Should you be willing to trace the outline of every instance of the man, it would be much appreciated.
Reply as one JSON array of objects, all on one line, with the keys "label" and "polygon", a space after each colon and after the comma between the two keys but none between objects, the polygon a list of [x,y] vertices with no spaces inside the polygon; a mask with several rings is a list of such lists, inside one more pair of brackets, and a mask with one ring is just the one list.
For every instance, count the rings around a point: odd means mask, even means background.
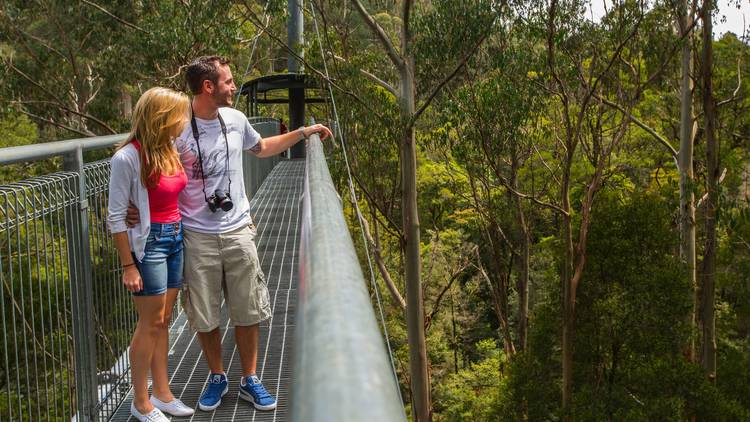
[{"label": "man", "polygon": [[242,150],[249,151],[260,157],[269,157],[280,153],[316,132],[324,139],[332,134],[324,125],[315,125],[264,139],[252,128],[244,114],[230,107],[236,90],[228,60],[218,56],[204,56],[193,61],[186,69],[186,81],[193,94],[191,120],[175,143],[188,179],[187,186],[180,195],[179,202],[184,230],[184,282],[182,302],[192,329],[197,332],[210,371],[209,382],[199,400],[199,409],[206,411],[216,409],[229,388],[221,354],[220,311],[222,290],[228,308],[242,367],[243,376],[239,387],[240,397],[250,402],[259,410],[272,410],[276,408],[276,400],[265,389],[256,374],[259,333],[259,323],[271,317],[269,295],[260,266],[254,240],[256,232],[249,213],[249,202],[245,194],[242,173]]}]

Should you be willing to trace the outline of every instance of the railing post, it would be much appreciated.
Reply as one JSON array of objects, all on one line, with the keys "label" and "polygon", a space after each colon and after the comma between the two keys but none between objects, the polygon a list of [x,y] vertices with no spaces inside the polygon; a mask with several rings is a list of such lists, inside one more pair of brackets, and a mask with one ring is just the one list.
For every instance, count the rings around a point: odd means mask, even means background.
[{"label": "railing post", "polygon": [[93,321],[93,291],[91,253],[89,235],[88,209],[89,209],[83,158],[83,149],[80,144],[75,151],[64,156],[64,170],[78,173],[77,186],[71,186],[77,194],[77,202],[66,208],[66,231],[68,258],[68,268],[71,293],[74,349],[75,359],[75,378],[78,420],[90,421],[96,419],[95,411],[98,401],[97,397],[95,333]]}]

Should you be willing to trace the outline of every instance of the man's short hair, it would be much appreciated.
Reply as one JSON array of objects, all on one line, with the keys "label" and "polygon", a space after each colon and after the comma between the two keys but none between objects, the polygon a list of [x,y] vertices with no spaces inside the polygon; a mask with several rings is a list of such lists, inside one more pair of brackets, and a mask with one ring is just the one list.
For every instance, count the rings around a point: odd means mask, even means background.
[{"label": "man's short hair", "polygon": [[202,92],[202,84],[204,80],[208,80],[217,85],[219,76],[218,69],[220,65],[226,65],[230,63],[230,59],[220,56],[215,55],[211,56],[200,56],[187,66],[185,78],[188,87],[195,96]]}]

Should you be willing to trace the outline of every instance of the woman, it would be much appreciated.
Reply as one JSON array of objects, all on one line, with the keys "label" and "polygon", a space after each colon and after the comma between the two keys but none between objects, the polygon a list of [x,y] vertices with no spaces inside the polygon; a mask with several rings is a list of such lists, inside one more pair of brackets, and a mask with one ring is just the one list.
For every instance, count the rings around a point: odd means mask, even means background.
[{"label": "woman", "polygon": [[[173,143],[189,119],[189,100],[185,94],[170,89],[157,87],[147,90],[137,102],[133,113],[131,134],[112,157],[109,191],[109,224],[122,265],[124,287],[131,292],[138,315],[138,322],[131,341],[129,353],[134,396],[131,406],[131,414],[140,421],[169,421],[162,411],[177,416],[191,415],[194,411],[172,395],[167,375],[168,326],[173,306],[182,283],[183,262],[181,217],[177,205],[178,194],[186,185],[187,179]],[[127,207],[131,202],[139,208],[140,223],[129,230],[126,224]],[[150,368],[152,376],[152,396],[149,400],[147,379]]]}]

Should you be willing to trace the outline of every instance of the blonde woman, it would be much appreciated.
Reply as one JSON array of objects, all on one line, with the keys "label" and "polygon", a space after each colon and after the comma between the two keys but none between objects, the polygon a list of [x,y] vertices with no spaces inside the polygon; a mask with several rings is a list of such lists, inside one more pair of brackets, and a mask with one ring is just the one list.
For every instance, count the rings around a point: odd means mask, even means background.
[{"label": "blonde woman", "polygon": [[[167,375],[168,326],[172,308],[182,284],[183,262],[183,239],[181,218],[177,203],[179,193],[185,188],[187,179],[173,142],[189,120],[189,100],[185,94],[170,89],[157,87],[147,90],[137,102],[133,113],[132,130],[128,138],[118,149],[111,160],[111,175],[109,189],[109,224],[122,265],[124,286],[132,295],[138,315],[138,322],[131,341],[129,353],[134,397],[131,407],[131,414],[140,421],[159,422],[168,420],[162,411],[177,416],[191,415],[194,411],[172,395]],[[139,208],[140,223],[129,229],[126,224],[127,210],[130,202]],[[153,396],[148,395],[148,375],[151,369]]]}]

